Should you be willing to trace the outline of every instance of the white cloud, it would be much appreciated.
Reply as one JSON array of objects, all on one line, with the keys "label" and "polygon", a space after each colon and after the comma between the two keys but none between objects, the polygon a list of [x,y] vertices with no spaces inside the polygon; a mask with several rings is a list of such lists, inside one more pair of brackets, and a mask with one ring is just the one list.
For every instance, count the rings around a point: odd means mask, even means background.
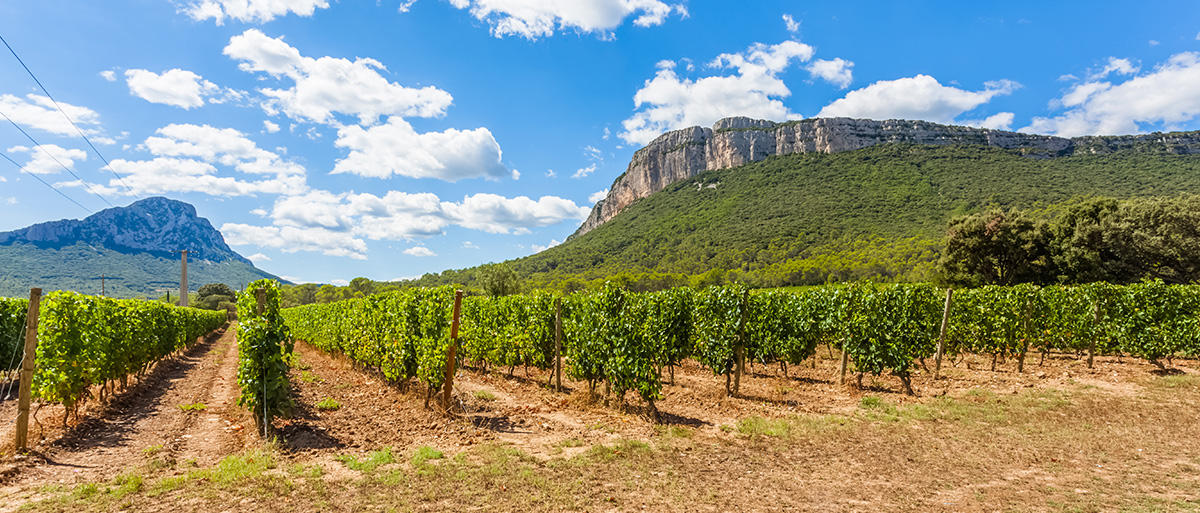
[{"label": "white cloud", "polygon": [[1148,42],[1149,46],[1153,46],[1151,47],[1157,46],[1161,43],[1160,42],[1156,40],[1149,40]]},{"label": "white cloud", "polygon": [[329,8],[328,0],[202,0],[191,2],[180,11],[198,21],[213,19],[219,25],[223,24],[226,18],[248,23],[264,23],[285,15],[292,13],[305,17],[311,17],[317,8]]},{"label": "white cloud", "polygon": [[556,246],[562,243],[556,239],[552,239],[548,244],[544,246],[536,244],[531,244],[531,248],[535,254]]},{"label": "white cloud", "polygon": [[64,167],[70,170],[75,170],[75,161],[83,161],[87,159],[87,153],[81,150],[64,148],[53,144],[43,144],[37,147],[16,146],[8,148],[6,151],[13,154],[26,153],[30,154],[30,159],[21,169],[32,174],[48,175],[60,173]]},{"label": "white cloud", "polygon": [[410,248],[403,251],[403,253],[409,255],[417,257],[429,257],[438,256],[434,252],[426,247],[422,246],[418,246],[416,247]]},{"label": "white cloud", "polygon": [[812,58],[814,51],[812,47],[795,41],[787,41],[774,45],[755,44],[743,53],[719,55],[708,67],[733,71],[733,75],[715,75],[694,80],[677,75],[672,61],[661,62],[655,78],[646,81],[644,85],[634,96],[635,108],[640,110],[623,122],[624,131],[618,135],[628,143],[646,144],[665,131],[696,125],[708,126],[720,119],[731,116],[747,116],[757,118],[783,120],[796,116],[779,99],[789,97],[791,92],[779,76],[794,62],[806,62]]},{"label": "white cloud", "polygon": [[367,248],[365,241],[355,238],[352,234],[320,228],[300,228],[288,226],[272,226],[260,227],[235,223],[225,223],[220,229],[228,244],[236,246],[250,246],[276,248],[285,253],[293,253],[298,251],[317,252],[332,256],[342,256],[357,259],[366,259]]},{"label": "white cloud", "polygon": [[497,180],[510,174],[501,162],[501,148],[487,128],[468,130],[449,129],[443,132],[417,133],[409,123],[398,117],[390,117],[387,123],[367,128],[351,125],[339,128],[336,146],[350,149],[349,155],[335,164],[333,173],[349,173],[367,177],[386,178],[396,175],[418,178],[434,178],[453,182],[461,179],[482,177]]},{"label": "white cloud", "polygon": [[264,131],[268,133],[275,133],[279,132],[281,128],[278,124],[274,123],[269,120],[263,120]]},{"label": "white cloud", "polygon": [[203,106],[206,100],[210,103],[220,103],[242,97],[244,93],[219,86],[190,71],[176,68],[159,74],[143,69],[132,69],[125,72],[126,81],[131,94],[150,102],[174,106],[188,109]]},{"label": "white cloud", "polygon": [[115,82],[117,79],[115,72],[112,70],[104,70],[98,74],[107,81],[111,82]]},{"label": "white cloud", "polygon": [[[271,258],[261,253],[255,253],[255,254],[245,257],[253,262],[260,262],[271,261]],[[294,281],[293,279],[288,281]]]},{"label": "white cloud", "polygon": [[1015,114],[1011,112],[1001,112],[980,120],[966,120],[958,121],[959,124],[966,126],[1004,130],[1011,130],[1011,126],[1015,118]]},{"label": "white cloud", "polygon": [[330,281],[330,285],[331,284],[339,286],[348,286],[350,282],[348,280],[340,279],[335,279]]},{"label": "white cloud", "polygon": [[247,72],[264,72],[276,78],[288,78],[294,85],[286,89],[263,88],[258,91],[268,98],[262,105],[269,115],[280,111],[297,120],[307,120],[319,123],[336,123],[334,113],[356,116],[363,124],[372,124],[385,115],[432,117],[443,115],[452,102],[452,96],[445,91],[429,86],[422,88],[409,88],[390,82],[379,73],[387,69],[378,61],[368,58],[347,59],[330,57],[312,58],[302,56],[298,50],[284,42],[282,38],[270,38],[257,29],[251,29],[231,38],[223,53],[240,62],[239,68]]},{"label": "white cloud", "polygon": [[557,173],[552,169],[547,169],[545,176],[549,178],[555,178],[557,177]]},{"label": "white cloud", "polygon": [[807,68],[814,76],[827,81],[843,89],[849,86],[852,81],[852,69],[855,63],[840,58],[836,58],[831,60],[826,60],[820,59],[816,60]]},{"label": "white cloud", "polygon": [[1124,75],[1129,75],[1137,73],[1140,69],[1140,65],[1136,65],[1130,59],[1119,59],[1114,57],[1110,57],[1104,68],[1089,75],[1089,80],[1098,80],[1104,78],[1113,73]]},{"label": "white cloud", "polygon": [[516,181],[520,179],[520,173],[517,169],[513,169],[511,174],[512,180]]},{"label": "white cloud", "polygon": [[[484,193],[464,197],[461,202],[442,201],[432,193],[412,194],[393,190],[383,195],[347,193],[336,194],[328,191],[311,190],[304,194],[277,198],[272,214],[273,226],[263,227],[235,224],[224,225],[237,232],[229,243],[254,245],[261,239],[261,247],[321,252],[332,255],[365,258],[367,240],[411,240],[439,235],[451,225],[493,233],[529,233],[531,228],[557,224],[569,219],[585,219],[590,208],[556,196],[545,196],[536,200],[522,196],[511,198]],[[474,244],[464,243],[465,248],[477,248]]]},{"label": "white cloud", "polygon": [[609,192],[609,189],[602,189],[604,190],[597,191],[588,196],[588,201],[590,204],[594,204],[606,198]]},{"label": "white cloud", "polygon": [[[77,137],[78,133],[69,120],[56,108],[54,103],[50,98],[34,94],[27,95],[24,99],[3,93],[0,97],[0,109],[15,123],[60,136],[69,137]],[[85,107],[77,106],[60,101],[58,104],[83,132],[94,142],[109,144],[116,143],[113,139],[104,136],[99,127],[99,115],[94,111]]]},{"label": "white cloud", "polygon": [[578,169],[572,176],[572,178],[579,179],[586,177],[593,173],[597,168],[596,164],[593,163],[588,166],[584,168]]},{"label": "white cloud", "polygon": [[622,24],[627,17],[636,16],[633,23],[641,27],[661,25],[672,12],[686,17],[687,12],[683,4],[669,4],[659,0],[582,0],[560,1],[532,0],[448,0],[452,5],[460,9],[468,9],[472,16],[489,24],[495,37],[518,36],[532,40],[553,35],[556,30],[574,30],[581,33],[597,33],[603,38],[611,38],[613,29]]},{"label": "white cloud", "polygon": [[918,75],[914,77],[880,81],[848,93],[825,107],[818,113],[817,117],[849,117],[854,118],[923,120],[941,123],[955,123],[955,118],[984,104],[997,96],[1010,94],[1021,86],[1014,81],[1003,80],[986,83],[983,91],[970,91],[940,84],[935,78],[927,75]]},{"label": "white cloud", "polygon": [[[1045,133],[1068,137],[1083,135],[1108,135],[1137,133],[1143,131],[1140,124],[1157,124],[1166,129],[1173,129],[1197,118],[1200,112],[1200,52],[1184,52],[1173,56],[1150,71],[1129,78],[1122,82],[1094,79],[1073,85],[1060,99],[1050,103],[1052,108],[1062,107],[1068,109],[1056,117],[1036,117],[1022,132]],[[1127,73],[1118,69],[1121,74],[1136,74],[1137,70]],[[1115,59],[1111,59],[1108,67],[1112,67]],[[1099,77],[1109,76],[1105,73]]]},{"label": "white cloud", "polygon": [[462,247],[465,249],[481,249],[476,245],[470,241],[464,241]]},{"label": "white cloud", "polygon": [[783,14],[782,18],[785,23],[787,30],[793,34],[799,32],[801,26],[800,22],[794,20],[792,16],[788,14]]},{"label": "white cloud", "polygon": [[[124,176],[124,182],[138,194],[157,194],[173,192],[201,192],[216,196],[237,196],[261,193],[274,194],[298,194],[306,190],[306,171],[301,165],[281,159],[279,155],[258,147],[256,143],[237,130],[216,128],[207,125],[173,124],[159,129],[140,146],[154,156],[147,160],[113,159],[110,166]],[[247,181],[230,176],[220,176],[217,165],[233,169],[241,173],[265,178]],[[129,194],[124,189],[116,190],[119,185],[117,178],[108,183],[116,193]]]}]

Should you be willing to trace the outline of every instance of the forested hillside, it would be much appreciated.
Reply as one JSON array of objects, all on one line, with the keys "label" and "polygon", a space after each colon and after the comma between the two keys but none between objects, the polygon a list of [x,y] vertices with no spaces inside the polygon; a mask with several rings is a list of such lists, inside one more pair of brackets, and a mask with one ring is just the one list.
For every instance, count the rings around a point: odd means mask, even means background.
[{"label": "forested hillside", "polygon": [[[613,278],[645,288],[734,279],[769,286],[809,284],[866,277],[903,281],[928,279],[936,261],[947,219],[991,206],[1035,209],[1048,216],[1072,199],[1091,196],[1122,198],[1200,193],[1200,156],[1167,154],[1152,150],[1130,149],[1108,154],[1048,158],[980,146],[922,146],[891,144],[836,154],[791,154],[739,167],[706,172],[675,184],[632,205],[613,220],[584,235],[532,256],[507,262],[527,288],[577,288],[594,279]],[[475,283],[475,268],[425,275],[418,284]]]}]

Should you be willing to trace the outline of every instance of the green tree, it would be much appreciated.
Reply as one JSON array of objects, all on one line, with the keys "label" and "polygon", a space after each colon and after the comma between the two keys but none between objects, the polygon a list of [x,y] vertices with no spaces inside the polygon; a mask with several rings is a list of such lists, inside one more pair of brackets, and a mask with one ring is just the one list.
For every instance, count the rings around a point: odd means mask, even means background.
[{"label": "green tree", "polygon": [[1037,221],[1021,211],[994,210],[951,219],[947,227],[944,252],[938,266],[948,282],[972,285],[992,284],[1003,285],[1031,282],[1044,282],[1051,273],[1048,245],[1049,234],[1044,222]]},{"label": "green tree", "polygon": [[1104,281],[1115,283],[1135,283],[1145,279],[1160,279],[1168,283],[1190,283],[1200,280],[1200,196],[1185,195],[1177,198],[1147,198],[1124,200],[1105,198],[1090,199],[1074,204],[1051,224],[1053,258],[1062,281],[1081,283]]},{"label": "green tree", "polygon": [[506,263],[491,263],[480,266],[477,272],[477,282],[489,296],[505,296],[518,293],[520,286],[516,272]]}]

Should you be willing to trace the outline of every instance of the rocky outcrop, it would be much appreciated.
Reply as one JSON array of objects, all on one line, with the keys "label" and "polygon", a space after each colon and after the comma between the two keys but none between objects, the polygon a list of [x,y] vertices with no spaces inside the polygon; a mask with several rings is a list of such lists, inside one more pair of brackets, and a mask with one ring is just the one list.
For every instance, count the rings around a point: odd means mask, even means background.
[{"label": "rocky outcrop", "polygon": [[188,249],[190,260],[206,260],[214,262],[237,261],[249,264],[249,260],[236,253],[226,244],[221,233],[212,226],[208,220],[198,216],[194,206],[187,203],[160,197],[154,197],[138,201],[128,206],[107,209],[80,220],[70,219],[41,223],[10,232],[0,232],[0,246],[23,243],[46,247],[62,247],[82,242],[124,252],[147,253],[170,258],[173,251]]},{"label": "rocky outcrop", "polygon": [[712,128],[692,127],[665,133],[635,153],[626,171],[612,185],[606,198],[595,205],[590,215],[571,237],[581,235],[610,220],[632,203],[672,184],[708,170],[730,168],[762,160],[771,156],[798,153],[833,153],[856,150],[880,144],[899,143],[926,145],[980,145],[1027,152],[1033,156],[1052,157],[1069,155],[1076,152],[1105,153],[1129,149],[1176,154],[1200,153],[1200,132],[1160,133],[1132,136],[1065,138],[997,130],[943,125],[924,121],[894,120],[881,121],[843,118],[818,118],[782,123],[739,117],[721,119]]}]

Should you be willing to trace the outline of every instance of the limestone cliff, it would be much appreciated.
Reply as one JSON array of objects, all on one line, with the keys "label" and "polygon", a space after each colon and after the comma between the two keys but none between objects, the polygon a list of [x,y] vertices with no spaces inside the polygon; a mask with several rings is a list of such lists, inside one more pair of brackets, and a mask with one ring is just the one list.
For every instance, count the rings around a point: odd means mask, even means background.
[{"label": "limestone cliff", "polygon": [[712,128],[692,127],[665,133],[635,152],[627,169],[612,185],[606,198],[597,203],[589,216],[571,238],[581,235],[608,221],[634,202],[672,184],[708,170],[730,168],[761,160],[771,156],[798,153],[832,153],[856,150],[883,143],[904,143],[926,145],[984,145],[1010,150],[1020,150],[1039,157],[1067,156],[1076,152],[1101,153],[1130,149],[1179,154],[1200,153],[1200,132],[1103,137],[1084,137],[1071,139],[998,130],[943,125],[925,121],[891,120],[882,121],[844,118],[818,118],[782,123],[738,117],[719,120]]}]

